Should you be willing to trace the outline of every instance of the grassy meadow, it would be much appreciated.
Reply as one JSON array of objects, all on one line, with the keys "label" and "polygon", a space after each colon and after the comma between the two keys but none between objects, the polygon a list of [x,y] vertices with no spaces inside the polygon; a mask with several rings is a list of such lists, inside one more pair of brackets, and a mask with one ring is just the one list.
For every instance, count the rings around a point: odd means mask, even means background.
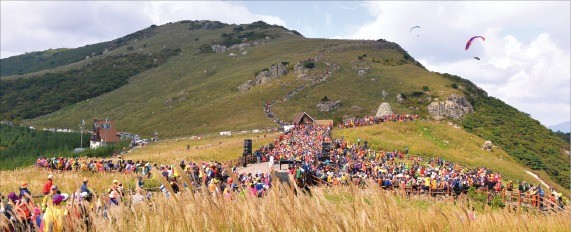
[{"label": "grassy meadow", "polygon": [[[142,160],[161,165],[178,165],[183,158],[186,161],[217,161],[224,162],[240,157],[243,151],[243,147],[244,139],[253,139],[253,150],[274,141],[279,133],[246,133],[246,134],[227,136],[212,136],[199,139],[181,139],[163,140],[155,143],[151,143],[147,146],[133,149],[128,153],[122,156],[125,160],[142,161]],[[81,186],[84,176],[90,180],[89,186],[98,192],[103,192],[112,184],[112,180],[118,180],[123,183],[125,187],[134,188],[136,179],[135,175],[129,175],[118,173],[66,172],[62,173],[30,167],[8,171],[0,171],[0,192],[5,193],[12,191],[16,191],[23,182],[28,182],[30,186],[29,189],[35,194],[41,194],[41,190],[46,179],[49,174],[54,174],[54,183],[64,192],[73,192]],[[148,187],[155,187],[156,180],[151,180]],[[105,160],[112,160],[116,161],[118,158],[105,158]],[[190,145],[191,150],[187,150],[187,145]],[[93,158],[99,160],[102,158]]]}]

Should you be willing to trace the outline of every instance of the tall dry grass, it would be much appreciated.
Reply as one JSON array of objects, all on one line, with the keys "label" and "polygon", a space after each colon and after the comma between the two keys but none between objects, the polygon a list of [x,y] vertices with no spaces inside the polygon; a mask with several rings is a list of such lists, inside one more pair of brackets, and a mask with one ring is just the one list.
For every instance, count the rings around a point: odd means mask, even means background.
[{"label": "tall dry grass", "polygon": [[123,206],[110,208],[108,220],[100,216],[95,218],[94,225],[97,231],[568,231],[571,225],[569,218],[569,211],[547,215],[536,212],[512,211],[505,209],[495,210],[487,208],[482,211],[477,211],[475,220],[469,219],[470,203],[462,201],[455,202],[447,200],[438,201],[432,198],[415,198],[407,199],[390,194],[377,187],[362,189],[354,187],[322,188],[313,189],[312,195],[300,194],[296,196],[288,187],[281,186],[272,189],[266,197],[235,196],[231,200],[220,197],[213,197],[209,194],[183,192],[178,198],[166,199],[160,195],[155,197],[151,206],[141,204],[131,207]]},{"label": "tall dry grass", "polygon": [[136,175],[132,174],[115,173],[107,172],[102,173],[86,172],[59,172],[40,168],[30,167],[28,168],[20,169],[9,171],[4,171],[0,172],[0,192],[6,196],[9,192],[18,192],[18,188],[25,182],[30,183],[28,188],[32,193],[34,195],[42,195],[41,191],[48,175],[51,174],[54,176],[53,183],[63,192],[68,193],[72,193],[79,189],[82,184],[83,178],[89,178],[88,186],[93,190],[99,193],[103,193],[108,188],[112,185],[112,180],[119,180],[125,187],[134,188],[136,179]]}]

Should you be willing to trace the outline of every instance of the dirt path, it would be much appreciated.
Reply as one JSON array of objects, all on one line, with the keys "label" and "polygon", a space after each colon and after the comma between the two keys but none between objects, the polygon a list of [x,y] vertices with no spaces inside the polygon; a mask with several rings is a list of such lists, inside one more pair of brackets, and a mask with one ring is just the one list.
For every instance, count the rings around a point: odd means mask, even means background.
[{"label": "dirt path", "polygon": [[532,172],[526,170],[526,173],[532,176],[538,181],[542,184],[549,189],[549,185],[548,185],[538,176]]}]

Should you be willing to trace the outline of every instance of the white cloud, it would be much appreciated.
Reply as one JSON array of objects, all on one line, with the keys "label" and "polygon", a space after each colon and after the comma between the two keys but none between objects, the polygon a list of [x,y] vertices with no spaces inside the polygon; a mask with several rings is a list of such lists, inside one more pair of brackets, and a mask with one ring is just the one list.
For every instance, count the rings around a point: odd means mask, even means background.
[{"label": "white cloud", "polygon": [[[570,2],[389,2],[368,2],[368,11],[375,19],[356,28],[344,38],[357,39],[377,39],[382,38],[398,43],[430,70],[454,74],[470,80],[486,90],[490,95],[498,98],[539,120],[545,125],[549,125],[568,120],[571,113],[570,100],[570,6]],[[487,37],[485,42],[476,41],[467,52],[463,49],[468,37],[479,35]],[[420,36],[410,34],[409,29],[416,25],[421,25]],[[480,57],[481,61],[473,60],[474,55]]]},{"label": "white cloud", "polygon": [[79,47],[87,44],[111,40],[155,24],[159,25],[182,20],[215,20],[227,23],[243,24],[261,20],[271,24],[287,26],[283,20],[275,16],[251,13],[247,8],[236,3],[203,1],[191,2],[139,2],[135,1],[123,2],[105,2],[101,1],[87,2],[23,2],[1,1],[1,57],[4,58],[12,55],[52,48],[69,47]]}]

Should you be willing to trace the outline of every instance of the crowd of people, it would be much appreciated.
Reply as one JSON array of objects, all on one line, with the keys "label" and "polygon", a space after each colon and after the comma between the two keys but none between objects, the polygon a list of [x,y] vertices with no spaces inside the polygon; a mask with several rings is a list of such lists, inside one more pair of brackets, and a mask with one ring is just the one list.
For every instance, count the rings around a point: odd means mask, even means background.
[{"label": "crowd of people", "polygon": [[[136,175],[136,190],[126,190],[120,182],[115,179],[103,194],[94,192],[88,185],[89,181],[85,178],[78,190],[67,189],[70,194],[61,191],[55,184],[53,175],[48,176],[41,192],[43,196],[41,202],[35,202],[26,182],[22,183],[17,192],[10,192],[6,197],[0,193],[0,212],[11,222],[11,229],[15,231],[61,231],[65,226],[87,228],[91,226],[91,220],[88,212],[95,210],[105,215],[107,208],[122,204],[137,204],[151,199],[152,195],[143,190],[145,178],[151,178],[152,173],[157,173],[165,179],[159,188],[165,198],[169,198],[179,193],[185,188],[203,191],[230,200],[239,195],[250,195],[254,197],[263,197],[272,186],[271,165],[269,171],[243,174],[237,172],[237,164],[225,163],[212,161],[190,162],[183,160],[178,164],[160,165],[144,161],[125,160],[119,155],[117,161],[89,158],[42,157],[37,160],[36,167],[62,172],[69,171],[118,172]],[[410,155],[407,148],[403,151],[375,151],[368,148],[366,141],[361,144],[360,138],[355,144],[342,138],[334,140],[331,136],[332,125],[301,124],[275,138],[273,142],[260,148],[254,153],[257,158],[254,162],[274,161],[282,163],[287,163],[287,170],[297,184],[304,184],[309,176],[317,179],[320,184],[330,186],[348,185],[352,183],[364,187],[371,184],[377,184],[386,189],[396,189],[427,192],[433,189],[440,189],[453,195],[465,193],[470,187],[485,189],[490,192],[511,191],[519,190],[521,194],[542,196],[564,208],[564,201],[561,194],[550,188],[551,196],[539,185],[534,186],[525,182],[516,182],[517,190],[512,180],[505,180],[500,173],[494,172],[484,167],[470,169],[441,158],[424,158]],[[379,118],[367,117],[348,121],[338,127],[352,127],[376,124],[387,121],[410,121],[419,117],[415,115],[401,115],[395,114]],[[330,149],[322,147],[330,144]]]},{"label": "crowd of people", "polygon": [[388,114],[383,116],[378,117],[374,116],[368,116],[361,118],[352,118],[344,121],[336,126],[339,128],[350,128],[355,127],[368,126],[378,124],[385,122],[404,122],[416,120],[420,117],[418,115],[410,114]]},{"label": "crowd of people", "polygon": [[119,158],[115,162],[111,159],[95,158],[65,157],[56,157],[48,158],[44,157],[38,158],[34,167],[41,168],[62,172],[67,171],[104,172],[118,172],[140,174],[145,176],[150,174],[151,167],[151,163],[146,161],[135,161],[123,159],[121,155],[116,155]]},{"label": "crowd of people", "polygon": [[[355,144],[342,138],[338,139],[331,139],[331,125],[322,126],[312,124],[310,125],[299,125],[289,132],[281,135],[275,140],[271,149],[264,149],[266,156],[272,156],[281,161],[293,161],[289,171],[300,183],[303,178],[302,174],[306,173],[319,178],[321,183],[333,186],[347,184],[351,181],[361,185],[375,183],[387,189],[397,189],[421,192],[437,189],[455,195],[466,193],[470,187],[487,191],[493,194],[499,193],[503,190],[511,191],[515,190],[513,180],[504,180],[500,173],[491,171],[485,167],[467,168],[455,163],[446,161],[441,158],[433,158],[425,159],[408,154],[408,147],[403,151],[375,151],[367,148],[367,142],[361,143],[360,138]],[[539,185],[534,186],[524,182],[516,183],[521,194],[534,195],[542,198],[546,198],[562,207],[564,202],[562,194],[549,187],[550,194]],[[331,144],[330,154],[324,156],[323,144]],[[355,125],[362,125],[373,122],[366,118],[362,120],[357,120]],[[411,120],[416,117],[408,115],[405,120]],[[392,120],[403,117],[396,116],[388,119]]]},{"label": "crowd of people", "polygon": [[[35,203],[33,194],[28,187],[28,183],[24,182],[18,190],[18,192],[11,192],[6,196],[0,193],[0,216],[4,216],[8,220],[6,224],[2,223],[5,227],[0,229],[7,231],[63,231],[63,228],[82,228],[89,230],[91,224],[91,220],[89,216],[89,210],[92,210],[95,205],[90,203],[93,201],[94,192],[88,186],[88,180],[84,178],[82,186],[78,190],[71,194],[62,192],[54,182],[54,175],[49,175],[43,187],[41,201]],[[115,186],[114,191],[119,191]]]}]

